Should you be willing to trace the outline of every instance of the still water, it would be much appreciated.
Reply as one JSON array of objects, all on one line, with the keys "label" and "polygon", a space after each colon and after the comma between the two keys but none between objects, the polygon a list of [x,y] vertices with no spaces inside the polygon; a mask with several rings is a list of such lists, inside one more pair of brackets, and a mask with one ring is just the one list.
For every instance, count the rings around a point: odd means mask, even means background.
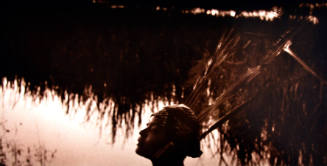
[{"label": "still water", "polygon": [[[24,81],[15,81],[11,82],[3,79],[0,91],[1,111],[1,123],[3,130],[1,137],[3,145],[9,144],[8,148],[5,145],[3,150],[6,155],[6,160],[8,165],[21,163],[26,164],[26,160],[29,156],[32,164],[41,165],[83,166],[96,165],[151,165],[150,161],[135,154],[135,150],[139,135],[138,132],[145,127],[152,113],[157,111],[165,106],[177,103],[177,101],[169,101],[164,99],[156,99],[152,101],[144,101],[143,105],[142,122],[140,126],[137,124],[139,117],[134,120],[133,129],[130,136],[126,138],[126,124],[123,120],[117,130],[115,142],[112,139],[110,114],[115,104],[111,99],[101,103],[97,106],[96,99],[91,97],[84,102],[78,101],[78,95],[66,93],[63,100],[54,90],[46,89],[43,95],[33,93],[27,88]],[[217,164],[217,159],[213,157],[212,152],[203,140],[202,145],[203,155],[198,159],[186,158],[185,165],[213,165]],[[101,111],[106,113],[101,120],[100,116]],[[32,153],[31,157],[27,152],[28,147]],[[90,114],[87,110],[90,107],[92,111]],[[68,101],[69,97],[74,99]],[[20,150],[19,155],[15,154]]]},{"label": "still water", "polygon": [[[189,166],[233,164],[230,165],[327,165],[325,137],[327,137],[326,129],[327,67],[325,44],[326,42],[325,4],[303,5],[295,13],[275,7],[270,11],[219,11],[215,9],[206,10],[201,8],[183,11],[180,17],[152,17],[108,16],[100,13],[86,16],[66,15],[37,16],[27,15],[21,16],[17,15],[8,20],[7,31],[4,31],[4,50],[5,58],[1,60],[0,111],[0,164],[13,165],[53,165],[57,166],[124,165],[151,165],[150,161],[135,154],[135,150],[140,130],[145,127],[151,115],[167,105],[185,103],[193,109],[205,127],[209,127],[222,117],[230,116],[201,141],[203,154],[199,159],[186,158],[185,165]],[[312,15],[314,6],[321,12],[317,17]],[[310,15],[302,15],[306,10]],[[216,19],[227,16],[224,20]],[[166,10],[159,8],[155,11]]]}]

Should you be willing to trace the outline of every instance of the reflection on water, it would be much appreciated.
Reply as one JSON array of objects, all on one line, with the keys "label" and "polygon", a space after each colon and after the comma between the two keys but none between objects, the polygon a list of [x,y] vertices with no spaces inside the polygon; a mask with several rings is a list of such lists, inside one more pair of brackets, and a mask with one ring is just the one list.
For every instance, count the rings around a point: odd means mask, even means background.
[{"label": "reflection on water", "polygon": [[[265,164],[294,163],[307,163],[302,147],[287,144],[279,148],[279,143],[284,144],[288,141],[281,141],[276,144],[275,138],[286,138],[296,139],[299,130],[294,130],[293,138],[281,131],[287,130],[287,126],[296,126],[297,123],[291,124],[283,118],[293,118],[292,107],[305,113],[310,106],[306,106],[307,102],[311,102],[309,98],[322,100],[322,96],[317,96],[316,92],[321,90],[326,81],[291,51],[290,40],[295,40],[293,31],[287,30],[278,37],[257,39],[252,35],[246,35],[232,31],[223,35],[218,43],[215,53],[203,57],[190,69],[193,74],[188,78],[194,88],[192,92],[184,102],[194,110],[205,129],[209,128],[209,133],[205,132],[204,139],[202,143],[203,156],[199,159],[187,159],[184,164],[191,165],[204,165],[252,163],[261,165]],[[140,165],[150,165],[149,161],[135,154],[136,143],[139,129],[144,128],[150,117],[151,113],[158,111],[165,106],[181,102],[176,97],[176,85],[172,86],[172,90],[169,97],[150,94],[141,102],[128,107],[121,107],[130,103],[123,97],[118,100],[109,97],[99,100],[92,90],[92,85],[84,89],[85,96],[66,92],[60,94],[54,89],[37,87],[35,91],[30,90],[28,84],[23,80],[8,81],[5,77],[2,82],[0,93],[2,125],[5,133],[1,138],[2,147],[1,152],[6,155],[3,159],[8,164],[22,162],[55,165],[116,165],[128,165],[136,163]],[[317,84],[317,77],[321,84],[320,90],[316,87],[310,92],[304,93],[309,86]],[[297,151],[298,155],[289,153],[281,154],[289,146],[294,148],[292,152]],[[287,71],[290,64],[296,66],[294,71]],[[321,103],[313,102],[315,108],[320,109]],[[311,141],[304,138],[300,143],[307,144]],[[286,156],[293,157],[289,161],[281,159]],[[303,104],[302,109],[295,108],[298,104]],[[310,115],[300,114],[304,119]],[[317,114],[311,114],[311,118],[315,118]],[[281,111],[278,116],[274,115],[277,111]],[[282,51],[289,53],[293,59],[289,59],[289,55]],[[302,78],[309,78],[305,81],[301,81]],[[294,99],[290,95],[294,95]]]},{"label": "reflection on water", "polygon": [[[202,14],[237,16],[241,13],[232,10],[224,12],[213,10],[209,11],[199,8],[193,12],[200,15],[197,20],[187,21],[176,26],[169,21],[170,17],[161,20],[154,17],[134,26],[128,24],[134,17],[123,17],[129,20],[102,23],[105,16],[87,17],[90,20],[58,17],[46,23],[42,23],[43,18],[32,19],[26,16],[28,21],[16,22],[9,31],[8,48],[12,56],[2,62],[10,69],[0,75],[9,79],[3,79],[0,93],[1,109],[1,151],[0,161],[5,160],[10,163],[29,162],[54,165],[128,165],[132,164],[149,165],[149,161],[136,155],[134,151],[139,130],[144,127],[151,114],[166,105],[183,102],[194,110],[206,129],[212,129],[202,142],[204,154],[200,160],[187,159],[186,165],[217,165],[231,163],[235,165],[244,164],[301,165],[326,164],[326,132],[321,132],[326,130],[326,68],[325,29],[323,19],[316,26],[306,22],[293,22],[286,16],[271,22],[254,19],[245,20],[237,19],[225,24],[218,23],[212,16],[210,25]],[[277,13],[259,12],[242,14],[262,18],[280,16],[276,8]],[[230,24],[236,24],[237,30],[225,33],[220,31],[228,30]],[[12,79],[15,74],[25,77],[31,84],[18,79]],[[306,17],[298,15],[293,19]],[[176,24],[185,17],[177,19]],[[23,60],[16,63],[15,58]],[[154,26],[150,20],[157,22]],[[49,85],[43,81],[48,79]],[[160,7],[159,11],[167,10]],[[211,155],[216,158],[210,160]]]},{"label": "reflection on water", "polygon": [[269,10],[250,11],[243,11],[237,12],[234,10],[224,10],[212,9],[208,10],[201,8],[196,8],[189,10],[183,10],[182,13],[187,14],[195,14],[193,15],[204,14],[219,17],[223,17],[227,16],[235,18],[258,18],[261,20],[268,21],[272,21],[280,17],[282,13],[282,9],[281,8],[273,7],[272,10],[268,11]]},{"label": "reflection on water", "polygon": [[[244,11],[228,10],[210,9],[200,8],[200,7],[189,9],[182,9],[177,11],[186,15],[190,14],[195,15],[205,15],[219,17],[230,17],[238,19],[239,18],[257,18],[263,21],[273,21],[279,18],[284,14],[284,10],[289,10],[282,7],[273,6],[270,10],[258,10],[250,11],[242,10]],[[327,3],[299,3],[297,7],[294,3],[294,7],[299,8],[295,10],[300,13],[287,15],[285,16],[292,20],[302,21],[306,21],[310,22],[314,24],[318,24],[319,20],[315,14],[314,16],[314,9],[327,8]],[[175,9],[172,8],[168,8],[164,6],[154,6],[153,9],[157,12],[167,13],[170,11]],[[123,9],[127,7],[123,5],[108,5],[112,9]],[[105,4],[109,3],[105,1],[99,1],[93,0],[92,3]],[[290,11],[286,11],[287,14]]]},{"label": "reflection on water", "polygon": [[[177,101],[169,101],[166,99],[159,99],[147,100],[143,102],[142,124],[138,125],[139,116],[136,116],[134,122],[129,122],[123,118],[117,125],[117,131],[115,142],[112,142],[112,123],[113,109],[115,109],[115,103],[111,99],[107,99],[97,105],[96,96],[86,99],[83,103],[77,94],[70,94],[66,93],[64,99],[51,89],[47,89],[43,92],[39,92],[33,93],[28,89],[24,80],[16,80],[12,82],[7,81],[4,77],[0,91],[1,111],[1,124],[8,132],[1,135],[2,145],[3,149],[0,151],[6,155],[4,159],[8,165],[20,162],[28,165],[27,158],[31,164],[62,165],[129,165],[151,165],[150,161],[137,155],[134,153],[136,146],[139,130],[145,127],[152,113],[157,111],[167,105],[177,103]],[[184,162],[188,165],[212,165],[217,162],[215,158],[211,158],[209,149],[205,147],[203,156],[199,159],[188,159]],[[44,158],[42,162],[35,154],[41,154]],[[126,130],[128,125],[135,128],[132,130]],[[13,148],[20,149],[19,156],[17,151],[13,152]],[[42,148],[43,153],[38,153],[38,148]],[[211,146],[212,150],[215,148]]]}]

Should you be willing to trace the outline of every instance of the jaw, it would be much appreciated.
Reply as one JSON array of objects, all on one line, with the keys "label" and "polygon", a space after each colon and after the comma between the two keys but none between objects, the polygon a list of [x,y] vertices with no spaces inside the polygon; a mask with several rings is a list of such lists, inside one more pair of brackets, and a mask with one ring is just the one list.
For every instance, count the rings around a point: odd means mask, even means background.
[{"label": "jaw", "polygon": [[143,157],[150,159],[150,157],[143,148],[138,145],[135,151],[136,153],[137,154]]},{"label": "jaw", "polygon": [[142,155],[142,149],[138,143],[137,146],[135,150],[135,151],[138,155]]}]

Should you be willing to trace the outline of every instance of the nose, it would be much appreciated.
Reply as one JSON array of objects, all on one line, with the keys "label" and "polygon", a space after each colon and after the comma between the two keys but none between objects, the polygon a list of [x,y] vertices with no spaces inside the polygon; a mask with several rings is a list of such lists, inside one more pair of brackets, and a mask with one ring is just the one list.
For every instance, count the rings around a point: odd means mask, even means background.
[{"label": "nose", "polygon": [[139,133],[141,136],[146,134],[148,130],[147,128],[144,129],[139,132]]}]

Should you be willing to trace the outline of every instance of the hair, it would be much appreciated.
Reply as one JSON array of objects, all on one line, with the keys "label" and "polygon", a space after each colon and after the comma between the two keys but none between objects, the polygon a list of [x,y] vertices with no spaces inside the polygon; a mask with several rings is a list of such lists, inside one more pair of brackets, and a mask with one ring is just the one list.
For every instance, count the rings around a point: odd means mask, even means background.
[{"label": "hair", "polygon": [[184,105],[174,105],[165,107],[160,111],[152,115],[160,126],[167,128],[167,135],[174,144],[180,154],[192,157],[198,157],[203,153],[200,149],[200,142],[201,126],[197,118],[192,110],[188,107]]}]

